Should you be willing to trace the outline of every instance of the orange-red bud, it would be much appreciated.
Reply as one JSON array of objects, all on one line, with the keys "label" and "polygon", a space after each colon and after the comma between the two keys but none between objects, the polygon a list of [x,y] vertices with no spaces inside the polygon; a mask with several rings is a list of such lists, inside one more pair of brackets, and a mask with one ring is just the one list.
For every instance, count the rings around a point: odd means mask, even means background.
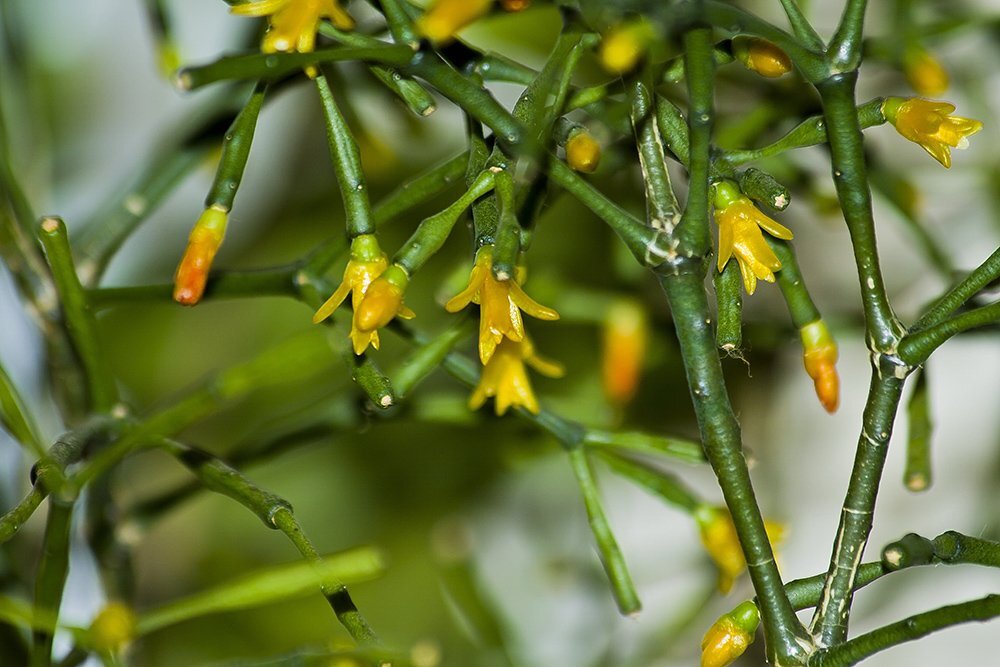
[{"label": "orange-red bud", "polygon": [[804,350],[802,355],[807,374],[813,379],[816,393],[822,405],[827,412],[832,413],[837,410],[839,403],[839,379],[836,368],[838,353],[837,346],[824,321],[820,319],[806,325],[799,330]]},{"label": "orange-red bud", "polygon": [[220,206],[213,205],[205,209],[192,229],[184,255],[175,273],[173,299],[182,305],[193,305],[199,302],[203,294],[210,269],[215,256],[223,240],[227,223],[228,211]]},{"label": "orange-red bud", "polygon": [[648,323],[644,310],[632,300],[623,299],[611,305],[605,317],[603,332],[602,378],[605,395],[612,404],[621,406],[629,402],[637,391],[645,355],[648,332]]}]

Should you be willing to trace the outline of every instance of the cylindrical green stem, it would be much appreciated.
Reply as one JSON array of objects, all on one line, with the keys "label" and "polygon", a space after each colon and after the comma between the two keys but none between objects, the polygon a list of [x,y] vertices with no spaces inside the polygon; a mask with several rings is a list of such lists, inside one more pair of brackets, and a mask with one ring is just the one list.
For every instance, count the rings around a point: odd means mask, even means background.
[{"label": "cylindrical green stem", "polygon": [[234,200],[244,173],[252,143],[260,111],[264,101],[266,90],[266,84],[258,83],[246,104],[236,117],[226,133],[222,145],[221,157],[214,180],[205,201],[205,207],[217,206],[228,212],[232,208]]},{"label": "cylindrical green stem", "polygon": [[[685,53],[684,57],[687,76],[689,103],[688,125],[689,131],[689,186],[687,203],[677,231],[678,253],[688,256],[704,256],[711,247],[708,219],[709,211],[709,188],[711,157],[711,138],[714,115],[714,67],[712,29],[707,27],[697,27],[684,34]],[[651,122],[656,125],[650,110]]]},{"label": "cylindrical green stem", "polygon": [[812,621],[812,632],[821,648],[842,643],[846,637],[855,578],[872,525],[874,509],[894,420],[899,405],[904,379],[896,376],[892,364],[884,363],[881,368],[874,368],[853,470],[841,515],[833,552],[824,585],[823,598]]},{"label": "cylindrical green stem", "polygon": [[756,499],[742,448],[740,429],[730,404],[719,358],[716,351],[703,282],[704,266],[659,277],[672,313],[697,419],[708,458],[717,476],[745,555],[749,573],[760,602],[763,623],[769,646],[769,654],[781,664],[804,664],[805,648],[810,642],[797,618],[785,593]]},{"label": "cylindrical green stem", "polygon": [[932,352],[954,336],[968,330],[996,323],[1000,318],[1000,301],[956,315],[937,324],[904,336],[900,341],[898,347],[899,358],[904,362],[913,366],[921,364],[929,357]]},{"label": "cylindrical green stem", "polygon": [[931,452],[931,436],[933,427],[931,418],[926,366],[917,371],[917,377],[907,405],[908,433],[904,479],[904,484],[912,491],[922,491],[928,489],[932,481]]},{"label": "cylindrical green stem", "polygon": [[854,95],[857,71],[835,75],[817,85],[823,104],[831,155],[833,178],[852,242],[860,283],[866,321],[867,336],[872,349],[882,352],[892,351],[902,332],[888,301],[882,276],[877,249],[871,198],[863,147],[863,140],[855,106]]},{"label": "cylindrical green stem", "polygon": [[798,329],[821,318],[820,314],[807,289],[793,248],[790,242],[774,238],[768,235],[765,239],[781,263],[782,267],[776,274],[779,287],[788,308],[794,326]]},{"label": "cylindrical green stem", "polygon": [[716,297],[717,310],[716,343],[721,350],[731,353],[736,353],[742,347],[742,283],[741,272],[737,262],[728,262],[721,272],[713,271],[713,280]]},{"label": "cylindrical green stem", "polygon": [[609,452],[604,452],[602,457],[612,470],[645,488],[668,503],[677,507],[691,514],[704,502],[674,476],[650,464]]},{"label": "cylindrical green stem", "polygon": [[331,157],[345,207],[347,234],[352,239],[361,235],[375,233],[375,224],[368,196],[368,190],[361,163],[360,154],[352,133],[338,107],[326,75],[322,73],[314,79],[320,96],[324,114]]},{"label": "cylindrical green stem", "polygon": [[31,667],[48,667],[51,663],[51,656],[53,644],[54,627],[45,627],[57,620],[69,567],[69,545],[73,504],[72,500],[52,499],[46,523],[44,538],[36,572],[34,608],[41,626],[32,632],[32,644]]},{"label": "cylindrical green stem", "polygon": [[918,320],[910,329],[911,333],[927,328],[940,323],[988,285],[1000,276],[1000,248],[998,248],[982,264],[972,271],[960,282],[934,303]]},{"label": "cylindrical green stem", "polygon": [[89,402],[92,409],[99,412],[108,412],[118,402],[118,392],[110,366],[101,346],[94,315],[76,272],[72,259],[66,227],[61,219],[53,217],[42,218],[39,234],[60,298],[67,331],[83,367],[87,381]]}]

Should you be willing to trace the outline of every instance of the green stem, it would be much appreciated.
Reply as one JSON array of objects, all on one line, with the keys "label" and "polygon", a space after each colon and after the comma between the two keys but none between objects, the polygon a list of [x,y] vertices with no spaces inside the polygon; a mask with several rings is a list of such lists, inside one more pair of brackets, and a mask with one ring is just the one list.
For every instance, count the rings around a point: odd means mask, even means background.
[{"label": "green stem", "polygon": [[722,271],[712,271],[716,298],[717,314],[716,337],[716,345],[725,352],[732,353],[739,355],[739,351],[742,346],[742,283],[741,272],[737,262],[728,262]]},{"label": "green stem", "polygon": [[958,604],[945,606],[934,610],[915,615],[860,636],[814,655],[813,659],[809,662],[810,667],[847,667],[854,665],[879,652],[906,642],[921,638],[933,632],[962,623],[975,621],[984,622],[1000,616],[1000,595],[990,595],[983,598]]},{"label": "green stem", "polygon": [[796,0],[781,0],[781,3],[794,33],[803,45],[811,51],[818,52],[825,50],[825,46],[822,39],[812,26],[797,4]]},{"label": "green stem", "polygon": [[827,49],[827,56],[833,72],[844,72],[856,70],[861,61],[865,10],[867,6],[867,0],[847,0],[840,23]]},{"label": "green stem", "polygon": [[904,484],[912,491],[922,491],[927,489],[932,481],[931,452],[931,436],[933,427],[931,418],[926,366],[917,371],[917,377],[907,405],[908,434],[904,475]]},{"label": "green stem", "polygon": [[855,578],[872,527],[874,508],[896,413],[899,405],[905,377],[896,377],[896,367],[886,362],[874,368],[853,470],[843,506],[829,569],[825,578],[823,596],[812,622],[812,632],[821,648],[842,643],[846,637]]},{"label": "green stem", "polygon": [[661,230],[672,236],[680,218],[680,213],[667,169],[662,140],[654,112],[654,100],[650,86],[639,77],[628,85],[631,118],[636,138],[639,160],[646,194],[647,214],[646,224],[653,229]]},{"label": "green stem", "polygon": [[789,311],[794,326],[798,329],[817,320],[821,319],[821,315],[813,301],[806,287],[792,243],[768,236],[764,237],[781,263],[781,270],[776,273],[777,281]]},{"label": "green stem", "polygon": [[689,266],[690,261],[673,268],[674,272],[659,277],[672,313],[696,415],[708,459],[717,476],[747,561],[749,574],[759,598],[769,654],[778,665],[803,664],[805,660],[804,648],[810,643],[785,593],[756,499],[741,444],[740,428],[730,404],[719,358],[715,348],[703,280],[705,265]]},{"label": "green stem", "polygon": [[878,352],[889,352],[894,349],[902,331],[889,303],[881,273],[876,243],[872,205],[863,146],[863,139],[854,100],[854,91],[857,75],[856,71],[833,76],[817,85],[823,104],[831,155],[833,178],[854,249],[865,314],[867,336],[871,350]]},{"label": "green stem", "polygon": [[255,87],[247,103],[234,119],[232,124],[227,130],[223,140],[221,154],[215,177],[205,201],[205,207],[216,206],[228,212],[232,209],[233,203],[243,176],[251,148],[259,114],[263,104],[267,88],[266,83],[260,82]]},{"label": "green stem", "polygon": [[408,357],[404,360],[392,375],[392,384],[396,391],[398,396],[405,397],[426,377],[439,367],[445,356],[449,354],[455,346],[463,340],[471,333],[468,321],[464,319],[426,344],[420,346]]},{"label": "green stem", "polygon": [[342,47],[318,50],[306,53],[257,53],[224,57],[205,65],[182,68],[175,76],[175,85],[182,90],[189,91],[217,82],[229,80],[259,80],[272,81],[293,73],[310,65],[353,60],[401,67],[407,65],[413,57],[413,52],[409,47],[386,44],[372,47]]},{"label": "green stem", "polygon": [[[292,280],[298,267],[294,266],[247,271],[222,271],[211,273],[202,299],[239,298],[256,298],[264,296],[294,296],[297,290]],[[99,310],[123,304],[150,301],[168,303],[172,301],[173,284],[168,283],[158,284],[95,288],[87,290],[87,296],[93,308]]]},{"label": "green stem", "polygon": [[[72,499],[57,499],[53,498],[51,502],[35,581],[35,594],[34,607],[39,619],[57,619],[63,595],[64,587],[69,567],[69,553],[71,522],[73,507]],[[31,667],[47,667],[51,664],[53,641],[53,630],[47,629],[35,629],[32,634],[32,642]]]},{"label": "green stem", "polygon": [[674,476],[652,465],[610,452],[601,452],[604,460],[613,471],[643,487],[668,503],[692,514],[704,503],[692,491],[687,488]]},{"label": "green stem", "polygon": [[515,274],[517,263],[522,247],[522,241],[521,224],[517,217],[514,188],[514,182],[507,170],[495,173],[496,198],[498,211],[498,223],[495,237],[492,264],[492,273],[498,281],[511,280]]},{"label": "green stem", "polygon": [[968,330],[1000,322],[1000,301],[992,304],[974,309],[951,317],[937,324],[904,336],[899,343],[898,349],[899,359],[912,366],[920,365],[925,362],[932,352],[954,336]]},{"label": "green stem", "polygon": [[73,262],[66,227],[60,218],[49,217],[41,219],[39,234],[60,298],[67,331],[84,369],[88,388],[90,407],[99,412],[109,412],[118,400],[118,394],[111,368],[101,346],[95,317],[78,277]]},{"label": "green stem", "polygon": [[711,245],[708,220],[709,208],[709,188],[711,157],[711,138],[714,119],[714,68],[712,30],[706,27],[689,30],[684,36],[685,53],[684,58],[687,75],[689,103],[688,127],[689,147],[689,186],[687,203],[677,232],[679,254],[690,256],[702,256],[709,252]]},{"label": "green stem", "polygon": [[452,204],[442,211],[423,220],[401,249],[393,256],[393,263],[398,264],[411,276],[432,256],[440,250],[462,213],[478,199],[493,190],[494,184],[494,174],[488,170],[480,173],[468,190]]},{"label": "green stem", "polygon": [[45,448],[39,435],[36,423],[16,387],[4,368],[0,364],[0,425],[21,445],[31,450],[38,456],[44,456]]},{"label": "green stem", "polygon": [[[822,116],[813,116],[805,120],[775,142],[761,148],[725,151],[722,158],[728,165],[736,166],[774,156],[789,150],[826,143],[828,139],[826,128],[826,119]],[[886,120],[880,109],[885,98],[876,98],[856,107],[855,111],[859,128],[864,129],[885,124]]]},{"label": "green stem", "polygon": [[315,79],[316,86],[319,93],[326,122],[327,134],[331,157],[345,207],[347,234],[350,239],[375,232],[375,224],[369,200],[366,181],[361,164],[360,153],[351,131],[337,105],[326,74],[321,72]]},{"label": "green stem", "polygon": [[637,614],[641,609],[641,604],[619,547],[607,521],[591,467],[584,448],[578,447],[569,450],[570,462],[582,494],[590,526],[594,534],[601,556],[601,562],[610,581],[618,607],[622,614],[629,615]]},{"label": "green stem", "polygon": [[910,329],[911,333],[939,324],[987,286],[1000,276],[1000,248],[997,248],[982,264],[972,271],[960,282],[934,303],[918,320]]}]

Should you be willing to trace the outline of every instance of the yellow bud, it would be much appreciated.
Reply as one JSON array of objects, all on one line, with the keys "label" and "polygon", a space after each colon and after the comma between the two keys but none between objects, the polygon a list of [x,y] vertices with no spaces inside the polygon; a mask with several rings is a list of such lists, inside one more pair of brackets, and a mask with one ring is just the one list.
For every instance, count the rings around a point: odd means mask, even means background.
[{"label": "yellow bud", "polygon": [[[746,568],[746,562],[731,515],[726,508],[703,505],[696,510],[694,517],[699,527],[701,540],[706,551],[719,569],[719,579],[718,586],[721,593],[729,593],[735,580]],[[784,528],[780,523],[765,519],[765,529],[768,537],[772,544],[778,543],[783,539]]]},{"label": "yellow bud", "polygon": [[433,42],[438,43],[446,43],[452,41],[457,32],[489,12],[493,4],[493,0],[436,0],[416,22],[416,27],[419,33]]},{"label": "yellow bud", "polygon": [[928,52],[919,47],[909,51],[904,59],[904,73],[909,84],[920,95],[931,97],[937,97],[944,93],[949,87],[949,77],[947,72],[938,60]]},{"label": "yellow bud", "polygon": [[799,330],[803,346],[803,359],[805,368],[809,376],[813,379],[816,393],[825,410],[831,414],[837,410],[839,402],[839,379],[836,368],[838,353],[837,346],[824,321],[820,319],[806,325]]},{"label": "yellow bud", "polygon": [[637,390],[644,360],[648,333],[648,322],[644,311],[639,304],[627,299],[623,299],[613,304],[605,316],[603,338],[602,378],[605,395],[612,404],[621,406],[629,402],[634,396]]},{"label": "yellow bud", "polygon": [[398,315],[405,318],[412,317],[412,312],[403,305],[403,298],[408,279],[404,270],[396,265],[392,265],[369,285],[354,315],[354,325],[359,332],[369,333],[383,327]]},{"label": "yellow bud", "polygon": [[593,173],[597,168],[601,158],[601,145],[587,130],[579,129],[571,134],[565,145],[567,163],[573,170],[586,173]]},{"label": "yellow bud", "polygon": [[649,23],[640,19],[622,23],[615,26],[603,37],[599,52],[599,58],[603,67],[608,71],[615,74],[623,74],[631,71],[645,54],[654,36],[653,28]]},{"label": "yellow bud", "polygon": [[791,70],[792,66],[791,60],[781,48],[769,41],[761,38],[740,35],[735,37],[732,42],[734,56],[748,69],[768,78],[778,78]]},{"label": "yellow bud", "polygon": [[192,229],[187,247],[175,273],[173,299],[184,305],[196,305],[202,297],[213,260],[223,240],[227,224],[228,210],[218,205],[213,205],[205,209]]},{"label": "yellow bud", "polygon": [[754,639],[754,634],[759,624],[759,611],[753,602],[747,601],[721,617],[711,626],[702,639],[701,648],[701,667],[726,667],[742,655]]},{"label": "yellow bud", "polygon": [[136,627],[136,618],[131,608],[121,602],[111,601],[103,608],[94,619],[88,631],[89,641],[94,650],[100,653],[113,653],[119,651],[134,638]]}]

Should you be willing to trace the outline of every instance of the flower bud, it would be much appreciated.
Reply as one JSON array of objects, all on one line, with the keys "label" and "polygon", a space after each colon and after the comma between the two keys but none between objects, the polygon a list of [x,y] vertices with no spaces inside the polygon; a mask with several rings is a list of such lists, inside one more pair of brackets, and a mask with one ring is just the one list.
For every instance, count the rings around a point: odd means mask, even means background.
[{"label": "flower bud", "polygon": [[839,402],[839,380],[835,365],[838,357],[837,346],[824,321],[820,319],[803,326],[799,331],[803,346],[803,359],[805,368],[809,376],[813,379],[816,393],[825,410],[830,413],[836,412]]},{"label": "flower bud", "polygon": [[791,60],[783,50],[771,42],[762,38],[740,35],[733,38],[732,42],[733,54],[746,68],[768,78],[777,78],[789,72],[792,68]]},{"label": "flower bud", "polygon": [[[699,527],[700,535],[704,548],[719,569],[719,579],[718,586],[721,593],[729,593],[736,579],[746,568],[746,562],[731,515],[726,508],[707,505],[702,505],[695,510],[694,517]],[[780,523],[765,519],[765,529],[772,544],[780,542],[784,533],[784,528]]]},{"label": "flower bud", "polygon": [[408,281],[408,277],[405,271],[397,265],[392,265],[369,285],[354,315],[354,324],[361,333],[369,333],[383,327],[398,315],[405,318],[413,317],[412,312],[403,305],[403,297]]},{"label": "flower bud", "polygon": [[646,21],[639,19],[621,23],[611,28],[609,32],[605,34],[600,45],[599,58],[602,65],[606,70],[614,74],[624,74],[635,68],[639,61],[646,53],[654,37],[653,27]]},{"label": "flower bud", "polygon": [[567,163],[575,171],[586,173],[593,173],[597,168],[601,158],[601,144],[585,129],[580,128],[571,133],[565,145]]},{"label": "flower bud", "polygon": [[194,305],[199,302],[203,294],[208,275],[214,258],[223,240],[227,224],[228,210],[218,205],[213,205],[205,209],[192,229],[186,250],[175,273],[173,299],[184,305]]},{"label": "flower bud", "polygon": [[947,72],[941,64],[932,54],[921,48],[917,47],[909,51],[904,58],[903,67],[906,79],[915,92],[922,96],[935,97],[944,93],[949,87],[949,77]]},{"label": "flower bud", "polygon": [[99,653],[116,653],[126,646],[135,637],[136,629],[136,619],[133,610],[122,602],[111,601],[95,617],[88,631],[88,639],[93,649]]},{"label": "flower bud", "polygon": [[730,612],[722,616],[711,626],[702,639],[701,648],[701,667],[726,667],[740,657],[754,640],[754,635],[759,624],[760,616],[757,606],[751,601],[745,601]]},{"label": "flower bud", "polygon": [[637,302],[627,299],[621,299],[611,306],[604,318],[603,340],[602,375],[604,393],[610,403],[616,406],[624,406],[633,398],[638,388],[648,337],[648,322],[644,311]]},{"label": "flower bud", "polygon": [[416,22],[416,27],[419,33],[433,42],[439,44],[447,43],[453,40],[456,33],[465,27],[489,12],[493,4],[493,0],[436,0]]}]

